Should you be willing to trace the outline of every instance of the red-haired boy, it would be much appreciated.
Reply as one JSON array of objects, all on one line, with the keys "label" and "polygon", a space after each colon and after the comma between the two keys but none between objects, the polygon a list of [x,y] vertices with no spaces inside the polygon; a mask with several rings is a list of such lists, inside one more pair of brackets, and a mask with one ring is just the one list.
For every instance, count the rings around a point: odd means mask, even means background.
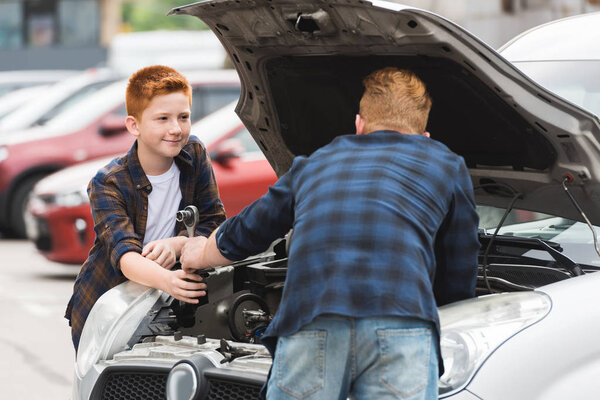
[{"label": "red-haired boy", "polygon": [[127,129],[137,139],[128,153],[115,159],[97,173],[88,186],[96,234],[94,245],[75,282],[73,295],[67,308],[65,317],[70,321],[74,346],[77,351],[84,323],[92,307],[102,294],[128,279],[166,292],[175,298],[190,303],[198,303],[197,297],[205,295],[206,286],[198,275],[178,270],[171,270],[187,240],[185,227],[175,220],[176,211],[192,203],[199,209],[200,218],[195,235],[208,236],[226,217],[219,195],[209,157],[203,144],[195,137],[190,137],[190,110],[192,99],[191,86],[185,77],[173,69],[165,66],[151,66],[139,70],[130,77],[126,93]]}]

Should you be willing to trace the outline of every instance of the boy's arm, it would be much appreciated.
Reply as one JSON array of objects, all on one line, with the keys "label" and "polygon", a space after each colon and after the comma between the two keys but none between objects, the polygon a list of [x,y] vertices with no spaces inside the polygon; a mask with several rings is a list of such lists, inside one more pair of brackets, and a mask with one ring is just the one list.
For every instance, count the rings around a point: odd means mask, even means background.
[{"label": "boy's arm", "polygon": [[434,292],[438,306],[475,296],[475,287],[477,275],[479,242],[478,237],[478,217],[473,196],[472,184],[466,167],[462,159],[457,171],[458,175],[452,181],[455,185],[453,197],[448,214],[437,235],[435,245],[435,252],[437,265],[434,286]]},{"label": "boy's arm", "polygon": [[[122,272],[128,279],[144,285],[158,289],[168,293],[175,298],[179,300],[194,304],[198,303],[198,297],[205,296],[206,284],[200,283],[203,279],[198,275],[180,270],[171,270],[163,268],[162,266],[136,252],[131,251],[124,254],[120,260],[120,267]],[[191,280],[196,282],[185,281]]]}]

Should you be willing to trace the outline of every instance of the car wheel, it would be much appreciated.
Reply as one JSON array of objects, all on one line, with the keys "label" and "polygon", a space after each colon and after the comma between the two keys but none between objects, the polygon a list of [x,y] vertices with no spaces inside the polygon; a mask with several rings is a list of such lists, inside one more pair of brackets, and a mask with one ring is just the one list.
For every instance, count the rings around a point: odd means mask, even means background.
[{"label": "car wheel", "polygon": [[31,191],[36,183],[46,175],[35,175],[24,180],[18,184],[11,201],[9,218],[10,224],[10,231],[13,237],[18,238],[26,238],[25,215],[28,198]]}]

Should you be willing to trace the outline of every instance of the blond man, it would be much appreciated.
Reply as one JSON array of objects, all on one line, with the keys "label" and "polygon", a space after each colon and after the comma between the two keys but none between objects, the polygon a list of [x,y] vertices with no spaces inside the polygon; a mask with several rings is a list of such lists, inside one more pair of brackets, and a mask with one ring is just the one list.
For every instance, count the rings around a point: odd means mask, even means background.
[{"label": "blond man", "polygon": [[340,136],[308,157],[297,157],[289,171],[262,197],[237,216],[226,221],[207,239],[190,240],[182,250],[182,266],[188,271],[241,259],[264,250],[273,239],[283,236],[293,226],[294,232],[289,250],[288,271],[280,307],[262,339],[275,357],[267,384],[267,399],[345,399],[349,396],[358,399],[437,399],[438,373],[442,370],[439,355],[439,320],[436,306],[474,296],[478,250],[477,221],[471,183],[464,161],[442,144],[430,138],[425,130],[432,101],[423,82],[412,71],[386,68],[372,73],[363,80],[365,90],[355,122],[357,135]]}]

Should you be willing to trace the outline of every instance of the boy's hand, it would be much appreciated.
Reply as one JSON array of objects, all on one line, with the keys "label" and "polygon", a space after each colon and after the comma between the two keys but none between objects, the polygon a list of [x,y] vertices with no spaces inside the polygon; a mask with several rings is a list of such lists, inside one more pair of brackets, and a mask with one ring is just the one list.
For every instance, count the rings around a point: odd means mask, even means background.
[{"label": "boy's hand", "polygon": [[156,240],[149,243],[143,248],[141,255],[148,259],[153,261],[160,265],[164,268],[171,269],[174,265],[176,263],[177,255],[176,249],[171,245],[170,239],[159,239],[161,240]]},{"label": "boy's hand", "polygon": [[[207,287],[205,283],[200,283],[203,278],[196,274],[186,272],[182,270],[178,269],[179,270],[169,271],[168,278],[165,283],[165,287],[163,290],[170,294],[172,297],[185,302],[193,304],[197,304],[199,301],[197,297],[205,296]],[[194,281],[195,282],[186,281],[188,280]]]}]

